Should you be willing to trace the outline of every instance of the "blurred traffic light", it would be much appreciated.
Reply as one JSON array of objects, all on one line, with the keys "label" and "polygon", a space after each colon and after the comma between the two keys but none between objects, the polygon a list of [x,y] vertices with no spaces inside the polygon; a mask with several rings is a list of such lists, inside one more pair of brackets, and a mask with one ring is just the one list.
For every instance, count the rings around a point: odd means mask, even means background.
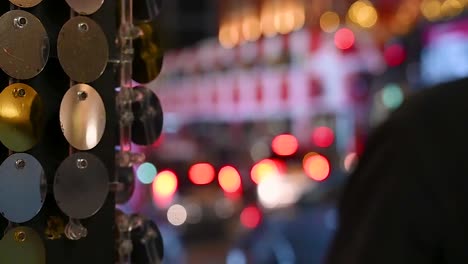
[{"label": "blurred traffic light", "polygon": [[253,205],[252,205],[243,209],[240,215],[240,220],[243,226],[247,228],[252,229],[256,228],[260,223],[262,218],[262,214],[260,210],[257,206]]},{"label": "blurred traffic light", "polygon": [[214,168],[211,164],[207,163],[199,163],[191,166],[188,173],[189,178],[191,182],[197,185],[206,185],[212,182],[213,182],[216,173]]},{"label": "blurred traffic light", "polygon": [[326,180],[330,174],[331,168],[330,162],[329,161],[325,156],[315,153],[309,153],[304,157],[303,161],[303,165],[304,171],[307,175],[308,176],[314,180],[317,181],[321,182]]},{"label": "blurred traffic light", "polygon": [[226,166],[222,168],[221,168],[219,172],[218,181],[220,186],[223,190],[224,192],[229,193],[234,193],[240,190],[242,185],[240,173],[233,167],[231,166]]},{"label": "blurred traffic light", "polygon": [[258,184],[262,181],[272,176],[277,176],[280,172],[280,170],[276,162],[270,159],[264,159],[257,163],[252,167],[251,173],[251,177],[252,181],[256,184]]},{"label": "blurred traffic light", "polygon": [[283,134],[275,137],[272,142],[272,149],[274,153],[280,156],[288,156],[292,155],[296,153],[299,147],[297,138],[295,136],[288,134]]},{"label": "blurred traffic light", "polygon": [[157,175],[153,182],[152,186],[153,194],[153,198],[156,200],[164,200],[171,199],[176,192],[178,187],[178,182],[177,177],[174,172],[168,170],[164,170],[157,174]]},{"label": "blurred traffic light", "polygon": [[316,128],[315,128],[312,133],[312,142],[317,146],[322,148],[326,148],[331,146],[333,144],[335,137],[334,131],[330,128],[325,126],[321,126]]}]

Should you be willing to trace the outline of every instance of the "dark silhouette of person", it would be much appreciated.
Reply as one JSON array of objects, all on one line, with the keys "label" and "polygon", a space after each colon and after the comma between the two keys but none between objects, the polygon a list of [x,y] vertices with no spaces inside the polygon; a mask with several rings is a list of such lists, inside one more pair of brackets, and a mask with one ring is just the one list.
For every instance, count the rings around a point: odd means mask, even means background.
[{"label": "dark silhouette of person", "polygon": [[338,228],[325,260],[325,264],[418,264],[451,263],[455,264],[468,263],[468,79],[463,79],[420,92],[411,97],[382,124],[371,136],[359,163],[344,189],[339,204]]}]

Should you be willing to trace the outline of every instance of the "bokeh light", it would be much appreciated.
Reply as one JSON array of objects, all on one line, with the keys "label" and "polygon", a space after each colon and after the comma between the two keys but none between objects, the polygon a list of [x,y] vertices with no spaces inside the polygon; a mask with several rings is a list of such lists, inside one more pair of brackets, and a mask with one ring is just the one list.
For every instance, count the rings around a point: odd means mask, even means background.
[{"label": "bokeh light", "polygon": [[260,209],[256,206],[248,206],[242,210],[240,217],[240,220],[243,226],[250,229],[254,229],[255,228],[260,224],[262,216]]},{"label": "bokeh light", "polygon": [[324,148],[330,147],[333,144],[335,137],[334,131],[330,128],[325,126],[321,126],[314,129],[312,133],[312,141],[316,146]]},{"label": "bokeh light", "polygon": [[268,37],[272,37],[276,35],[278,33],[277,32],[275,28],[275,9],[271,2],[266,2],[263,6],[261,12],[260,20],[262,32],[264,36]]},{"label": "bokeh light", "polygon": [[342,28],[337,31],[334,38],[335,45],[338,49],[345,50],[349,49],[353,46],[355,42],[355,38],[354,34],[350,29],[346,28]]},{"label": "bokeh light", "polygon": [[386,48],[384,52],[384,57],[387,64],[392,67],[398,66],[402,64],[405,61],[406,57],[406,52],[403,46],[399,44],[393,44]]},{"label": "bokeh light", "polygon": [[337,13],[330,11],[326,11],[328,12],[323,13],[320,18],[320,26],[323,31],[329,33],[335,32],[338,28],[340,24],[340,18]]},{"label": "bokeh light", "polygon": [[142,183],[144,184],[148,184],[152,183],[157,174],[157,170],[155,166],[153,164],[146,162],[147,163],[143,163],[138,167],[136,172],[138,180]]},{"label": "bokeh light", "polygon": [[243,19],[241,27],[242,27],[242,33],[245,39],[249,41],[255,41],[259,39],[261,35],[261,29],[260,20],[257,16],[253,15],[249,15],[251,16],[247,16]]},{"label": "bokeh light", "polygon": [[152,186],[153,191],[153,195],[159,198],[164,199],[169,198],[173,196],[177,190],[178,184],[177,176],[173,172],[168,170],[164,170],[164,171],[159,172],[155,179],[154,180]]},{"label": "bokeh light", "polygon": [[184,224],[186,222],[188,214],[187,215],[187,210],[181,205],[177,204],[174,204],[168,209],[167,214],[167,218],[169,223],[175,226],[179,226]]},{"label": "bokeh light", "polygon": [[345,171],[350,172],[353,170],[356,165],[358,161],[358,157],[357,153],[353,152],[351,152],[346,155],[344,159],[344,167]]},{"label": "bokeh light", "polygon": [[191,166],[188,173],[189,178],[191,182],[197,185],[206,185],[212,182],[213,182],[214,179],[216,175],[214,167],[211,164],[207,163],[199,163]]},{"label": "bokeh light", "polygon": [[316,181],[320,182],[325,181],[328,177],[330,173],[330,164],[327,158],[319,154],[315,153],[311,153],[307,155],[306,155],[303,161],[303,167],[306,174],[311,178]]},{"label": "bokeh light", "polygon": [[282,156],[288,156],[292,155],[296,153],[298,149],[298,141],[296,137],[292,135],[288,134],[282,134],[284,135],[279,135],[274,138],[272,142],[272,149],[275,154]]},{"label": "bokeh light", "polygon": [[441,9],[442,3],[438,0],[425,0],[421,2],[421,11],[424,17],[429,20],[432,21],[436,20],[441,17]]},{"label": "bokeh light", "polygon": [[277,165],[274,160],[268,159],[264,159],[259,162],[252,167],[251,174],[251,178],[254,183],[258,184],[267,178],[276,176],[280,174],[280,171]]},{"label": "bokeh light", "polygon": [[387,84],[383,89],[381,94],[382,96],[382,101],[384,105],[385,106],[390,109],[395,109],[399,107],[403,102],[404,100],[404,96],[401,88],[398,84],[390,83],[392,84]]},{"label": "bokeh light", "polygon": [[219,184],[224,191],[228,193],[233,193],[238,191],[241,187],[241,177],[239,173],[234,167],[230,166],[226,166],[222,168],[221,168],[218,175],[218,180]]}]

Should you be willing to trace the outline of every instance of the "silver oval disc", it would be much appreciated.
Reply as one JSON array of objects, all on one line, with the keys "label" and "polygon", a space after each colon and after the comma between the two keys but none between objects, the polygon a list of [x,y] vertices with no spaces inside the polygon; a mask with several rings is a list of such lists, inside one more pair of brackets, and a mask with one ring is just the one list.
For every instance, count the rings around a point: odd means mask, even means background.
[{"label": "silver oval disc", "polygon": [[46,264],[46,252],[44,244],[40,236],[34,229],[25,226],[21,226],[12,229],[7,232],[2,240],[0,240],[0,263],[5,264],[15,263],[20,264],[20,263],[37,264]]},{"label": "silver oval disc", "polygon": [[13,78],[22,80],[26,79],[30,79],[38,75],[44,68],[47,62],[49,54],[49,41],[46,30],[38,18],[28,12],[21,10],[13,10],[3,14],[0,18],[0,34],[2,37],[2,41],[0,41],[0,68],[7,74]]},{"label": "silver oval disc", "polygon": [[47,185],[44,171],[40,163],[31,155],[24,153],[17,153],[10,156],[4,161],[0,167],[0,211],[5,218],[12,222],[19,223],[27,222],[36,216],[42,208],[46,193]]},{"label": "silver oval disc", "polygon": [[90,15],[94,13],[100,9],[104,2],[104,0],[66,0],[66,1],[71,8],[76,12],[83,15]]},{"label": "silver oval disc", "polygon": [[60,107],[60,121],[63,134],[69,143],[75,148],[79,150],[89,150],[95,147],[101,140],[106,126],[106,115],[104,103],[96,90],[88,84],[78,84],[69,88],[62,100]]},{"label": "silver oval disc", "polygon": [[97,213],[103,205],[109,192],[109,179],[108,172],[105,166],[97,157],[90,153],[80,152],[72,155],[63,161],[56,172],[53,189],[56,202],[60,209],[69,217],[77,219],[82,219],[90,217]]},{"label": "silver oval disc", "polygon": [[59,61],[66,74],[73,80],[77,82],[87,83],[92,82],[99,78],[106,68],[109,55],[108,44],[106,36],[99,25],[89,17],[77,16],[67,21],[60,31],[57,43]]}]

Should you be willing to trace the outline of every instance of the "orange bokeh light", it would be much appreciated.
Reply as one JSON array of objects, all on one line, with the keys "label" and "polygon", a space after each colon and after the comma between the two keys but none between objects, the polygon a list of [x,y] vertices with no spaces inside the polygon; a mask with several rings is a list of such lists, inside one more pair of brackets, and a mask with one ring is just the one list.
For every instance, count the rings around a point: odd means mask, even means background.
[{"label": "orange bokeh light", "polygon": [[308,155],[304,158],[303,163],[303,167],[305,172],[308,176],[314,180],[319,182],[323,181],[327,179],[330,173],[330,164],[327,158],[321,155],[317,154],[313,153],[315,154]]},{"label": "orange bokeh light", "polygon": [[188,173],[189,178],[192,183],[199,185],[205,185],[210,183],[214,180],[215,176],[215,170],[213,166],[211,164],[207,163],[199,163],[191,166]]},{"label": "orange bokeh light", "polygon": [[296,153],[298,149],[298,141],[296,137],[292,135],[288,134],[282,134],[284,135],[279,135],[274,138],[272,142],[272,149],[275,154],[282,156],[288,156],[292,155]]},{"label": "orange bokeh light", "polygon": [[251,178],[254,183],[258,184],[268,178],[280,174],[279,169],[275,161],[268,159],[264,159],[253,166],[251,172]]},{"label": "orange bokeh light", "polygon": [[238,191],[241,187],[241,177],[239,173],[234,167],[230,166],[226,166],[220,169],[218,179],[219,184],[224,191],[228,193],[234,193]]}]

